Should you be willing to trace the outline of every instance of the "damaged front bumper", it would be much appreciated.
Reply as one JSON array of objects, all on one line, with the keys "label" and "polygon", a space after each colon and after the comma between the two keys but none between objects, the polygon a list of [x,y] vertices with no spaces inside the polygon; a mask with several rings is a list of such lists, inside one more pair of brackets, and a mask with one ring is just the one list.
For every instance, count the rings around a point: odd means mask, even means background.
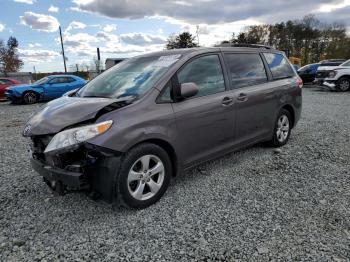
[{"label": "damaged front bumper", "polygon": [[327,80],[325,81],[324,82],[322,87],[327,89],[335,91],[336,89],[336,85],[335,81],[328,80],[327,82]]},{"label": "damaged front bumper", "polygon": [[114,194],[116,176],[119,169],[120,159],[121,153],[100,147],[85,143],[73,148],[69,148],[61,150],[54,154],[43,154],[46,143],[49,138],[34,138],[31,150],[31,164],[34,170],[41,175],[48,186],[54,191],[61,195],[71,192],[80,191],[91,193],[94,197],[98,196],[108,202],[114,202],[115,192]]}]

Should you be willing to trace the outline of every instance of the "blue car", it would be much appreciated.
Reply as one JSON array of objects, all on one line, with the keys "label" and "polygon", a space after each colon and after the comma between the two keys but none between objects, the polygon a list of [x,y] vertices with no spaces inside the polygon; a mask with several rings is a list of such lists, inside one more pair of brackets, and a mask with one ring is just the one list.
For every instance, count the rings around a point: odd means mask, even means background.
[{"label": "blue car", "polygon": [[52,75],[43,78],[37,81],[32,84],[24,85],[20,85],[11,87],[6,89],[5,95],[8,99],[15,103],[20,103],[31,104],[35,103],[39,101],[46,101],[54,99],[60,97],[65,93],[72,90],[80,88],[86,84],[85,80],[79,77],[72,75]]}]

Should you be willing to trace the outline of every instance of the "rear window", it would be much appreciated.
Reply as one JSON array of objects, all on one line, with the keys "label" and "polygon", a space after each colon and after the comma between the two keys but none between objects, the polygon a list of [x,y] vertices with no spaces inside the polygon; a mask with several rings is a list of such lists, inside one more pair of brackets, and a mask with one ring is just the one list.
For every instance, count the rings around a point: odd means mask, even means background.
[{"label": "rear window", "polygon": [[227,60],[230,73],[231,81],[234,88],[238,88],[258,84],[267,81],[267,77],[263,62],[259,54],[254,53],[250,54],[238,53],[233,54],[225,54],[226,60]]},{"label": "rear window", "polygon": [[270,70],[274,79],[278,79],[291,77],[295,74],[290,64],[282,54],[266,53],[264,53],[264,56],[268,64]]}]

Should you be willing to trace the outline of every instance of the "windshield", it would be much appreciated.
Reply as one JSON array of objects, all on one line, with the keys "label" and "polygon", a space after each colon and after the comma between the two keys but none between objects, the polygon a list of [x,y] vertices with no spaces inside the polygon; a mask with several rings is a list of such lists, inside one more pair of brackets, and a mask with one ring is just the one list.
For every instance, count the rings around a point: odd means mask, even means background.
[{"label": "windshield", "polygon": [[350,66],[350,59],[346,61],[342,64],[339,66]]},{"label": "windshield", "polygon": [[33,83],[38,85],[46,83],[49,79],[48,77],[43,77],[45,78],[42,78],[39,80]]},{"label": "windshield", "polygon": [[84,86],[77,94],[77,96],[84,97],[99,97],[118,98],[131,96],[134,97],[138,97],[142,95],[152,88],[154,85],[171,66],[175,62],[179,59],[180,55],[171,55],[167,56],[147,57],[142,57],[126,60],[118,64],[94,79]]}]

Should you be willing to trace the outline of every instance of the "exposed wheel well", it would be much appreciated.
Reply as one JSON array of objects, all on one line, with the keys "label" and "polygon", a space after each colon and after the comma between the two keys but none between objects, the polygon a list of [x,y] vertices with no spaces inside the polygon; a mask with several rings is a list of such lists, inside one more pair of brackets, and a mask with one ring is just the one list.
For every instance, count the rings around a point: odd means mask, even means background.
[{"label": "exposed wheel well", "polygon": [[281,108],[286,110],[291,114],[292,120],[291,118],[292,123],[292,127],[294,127],[295,123],[295,113],[293,107],[290,105],[285,105]]},{"label": "exposed wheel well", "polygon": [[134,147],[140,144],[147,143],[152,143],[157,145],[163,148],[168,154],[172,163],[172,167],[173,175],[174,177],[177,173],[178,169],[178,160],[174,149],[167,141],[160,139],[150,139],[139,142],[138,144],[137,144],[132,147]]}]

